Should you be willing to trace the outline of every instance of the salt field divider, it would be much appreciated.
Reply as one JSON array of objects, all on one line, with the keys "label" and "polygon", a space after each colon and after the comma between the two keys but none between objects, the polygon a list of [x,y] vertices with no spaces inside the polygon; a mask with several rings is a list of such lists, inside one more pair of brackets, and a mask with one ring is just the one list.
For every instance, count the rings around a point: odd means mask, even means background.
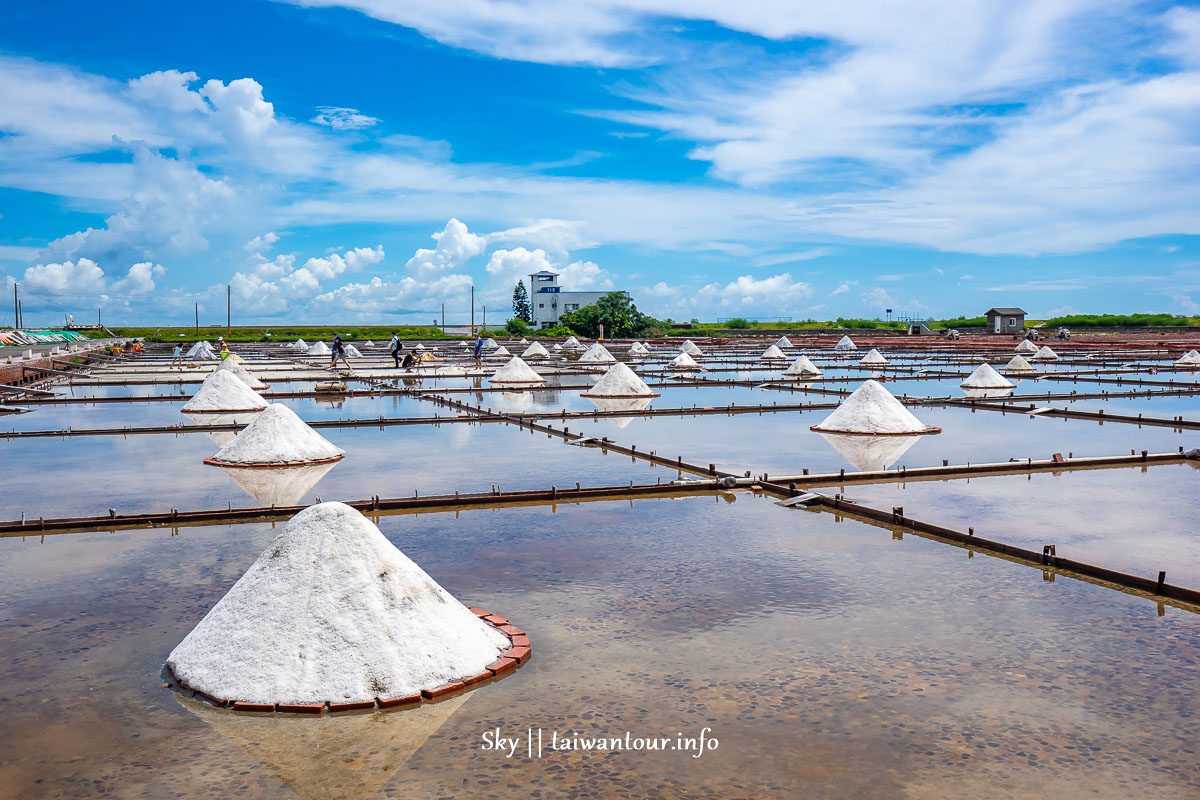
[{"label": "salt field divider", "polygon": [[[1177,601],[1171,604],[1195,612],[1200,610],[1200,591],[1166,583],[1166,571],[1161,571],[1155,580],[1084,562],[1075,561],[1058,555],[1056,545],[1046,544],[1040,552],[974,535],[973,530],[964,532],[904,516],[903,507],[895,507],[890,511],[874,508],[842,497],[817,494],[813,504],[844,516],[870,522],[883,523],[887,526],[911,531],[926,538],[956,545],[972,551],[979,551],[1003,557],[1009,560],[1042,569],[1045,577],[1052,573],[1147,597],[1161,603],[1167,600]],[[781,497],[793,497],[805,493],[805,489],[795,488],[780,481],[757,483],[764,490]]]},{"label": "salt field divider", "polygon": [[[480,507],[488,508],[525,505],[567,504],[586,501],[621,500],[639,497],[669,497],[693,494],[710,494],[728,490],[713,479],[662,483],[597,487],[569,487],[505,492],[496,487],[490,492],[461,493],[395,498],[373,497],[369,499],[341,501],[367,515]],[[154,529],[235,524],[287,520],[309,506],[305,504],[289,506],[266,506],[184,511],[174,508],[164,513],[118,514],[113,510],[103,516],[48,518],[42,517],[0,522],[0,537],[7,538],[45,534],[89,531],[102,532],[129,529]]]}]

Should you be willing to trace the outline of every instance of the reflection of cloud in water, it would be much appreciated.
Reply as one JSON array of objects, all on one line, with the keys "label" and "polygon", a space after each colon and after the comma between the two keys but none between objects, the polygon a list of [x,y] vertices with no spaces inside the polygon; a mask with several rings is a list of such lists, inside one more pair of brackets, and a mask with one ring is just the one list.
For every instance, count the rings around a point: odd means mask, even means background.
[{"label": "reflection of cloud in water", "polygon": [[859,471],[873,471],[886,469],[902,456],[920,439],[920,435],[887,435],[875,436],[817,432],[845,459]]},{"label": "reflection of cloud in water", "polygon": [[308,493],[338,462],[287,467],[254,467],[250,468],[220,467],[222,471],[236,482],[240,488],[260,502],[264,506],[287,506],[300,504]]},{"label": "reflection of cloud in water", "polygon": [[495,409],[510,412],[522,412],[530,410],[534,404],[534,396],[531,392],[507,390],[491,395],[495,401]]},{"label": "reflection of cloud in water", "polygon": [[469,693],[443,701],[391,712],[308,716],[236,714],[176,695],[177,703],[202,720],[214,732],[235,744],[252,761],[264,765],[301,798],[381,797],[390,782],[404,780],[399,770],[408,760],[469,698]]},{"label": "reflection of cloud in water", "polygon": [[[224,414],[214,414],[210,413],[198,414],[182,412],[185,417],[194,425],[225,425],[232,424],[247,425],[260,412],[240,412]],[[235,437],[238,431],[212,431],[205,434],[220,448],[226,447]]]},{"label": "reflection of cloud in water", "polygon": [[[601,411],[638,411],[648,408],[652,401],[651,397],[616,398],[594,397],[589,396],[588,399]],[[618,429],[625,429],[636,417],[632,416],[608,417],[608,422]]]}]

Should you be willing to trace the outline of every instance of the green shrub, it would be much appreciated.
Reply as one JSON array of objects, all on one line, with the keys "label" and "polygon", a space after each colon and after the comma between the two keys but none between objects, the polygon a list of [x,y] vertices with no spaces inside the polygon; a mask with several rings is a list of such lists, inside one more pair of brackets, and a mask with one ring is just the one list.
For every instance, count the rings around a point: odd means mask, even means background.
[{"label": "green shrub", "polygon": [[529,331],[529,325],[522,319],[515,317],[506,321],[505,328],[506,332],[513,336],[525,336]]},{"label": "green shrub", "polygon": [[743,318],[733,318],[726,321],[725,326],[730,329],[747,329],[751,327],[751,322]]},{"label": "green shrub", "polygon": [[538,331],[537,335],[549,337],[562,338],[568,338],[576,333],[570,328],[560,323],[550,328]]}]

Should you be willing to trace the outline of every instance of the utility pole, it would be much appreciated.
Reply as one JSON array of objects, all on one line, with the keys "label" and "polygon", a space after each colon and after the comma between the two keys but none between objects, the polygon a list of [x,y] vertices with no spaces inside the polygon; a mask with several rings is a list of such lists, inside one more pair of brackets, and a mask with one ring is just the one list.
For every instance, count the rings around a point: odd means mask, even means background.
[{"label": "utility pole", "polygon": [[470,309],[470,333],[471,337],[475,337],[474,312],[474,288],[472,284],[470,294],[471,300]]},{"label": "utility pole", "polygon": [[486,330],[486,307],[485,304],[482,308],[482,319],[481,330],[485,332]]},{"label": "utility pole", "polygon": [[19,283],[14,282],[13,288],[14,292],[14,329],[18,329],[20,326],[20,319],[19,304],[18,291]]},{"label": "utility pole", "polygon": [[226,334],[227,336],[231,335],[231,286],[227,283],[227,329]]},{"label": "utility pole", "polygon": [[443,336],[445,333],[445,306],[444,301],[441,305],[441,329]]},{"label": "utility pole", "polygon": [[97,324],[100,325],[102,324],[101,319],[101,308],[97,308]]},{"label": "utility pole", "polygon": [[195,324],[195,332],[198,342],[199,340],[199,336],[198,313],[198,302],[194,302]]}]

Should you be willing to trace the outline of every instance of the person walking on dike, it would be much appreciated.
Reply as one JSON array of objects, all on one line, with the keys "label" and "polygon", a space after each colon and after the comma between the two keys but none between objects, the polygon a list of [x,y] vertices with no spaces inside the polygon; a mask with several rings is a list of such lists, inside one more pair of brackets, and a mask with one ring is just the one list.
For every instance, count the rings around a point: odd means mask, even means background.
[{"label": "person walking on dike", "polygon": [[330,367],[331,369],[335,367],[339,358],[348,370],[350,366],[346,357],[345,347],[339,334],[335,334],[331,346],[331,353],[332,357]]},{"label": "person walking on dike", "polygon": [[473,353],[476,369],[482,369],[482,352],[484,341],[482,335],[482,331],[479,332]]},{"label": "person walking on dike", "polygon": [[183,353],[181,345],[177,343],[173,348],[171,366],[173,367],[178,364],[179,368],[183,370],[184,362]]},{"label": "person walking on dike", "polygon": [[400,354],[403,348],[400,340],[397,334],[393,332],[391,340],[389,344],[389,350],[395,364],[396,369],[400,367]]}]

